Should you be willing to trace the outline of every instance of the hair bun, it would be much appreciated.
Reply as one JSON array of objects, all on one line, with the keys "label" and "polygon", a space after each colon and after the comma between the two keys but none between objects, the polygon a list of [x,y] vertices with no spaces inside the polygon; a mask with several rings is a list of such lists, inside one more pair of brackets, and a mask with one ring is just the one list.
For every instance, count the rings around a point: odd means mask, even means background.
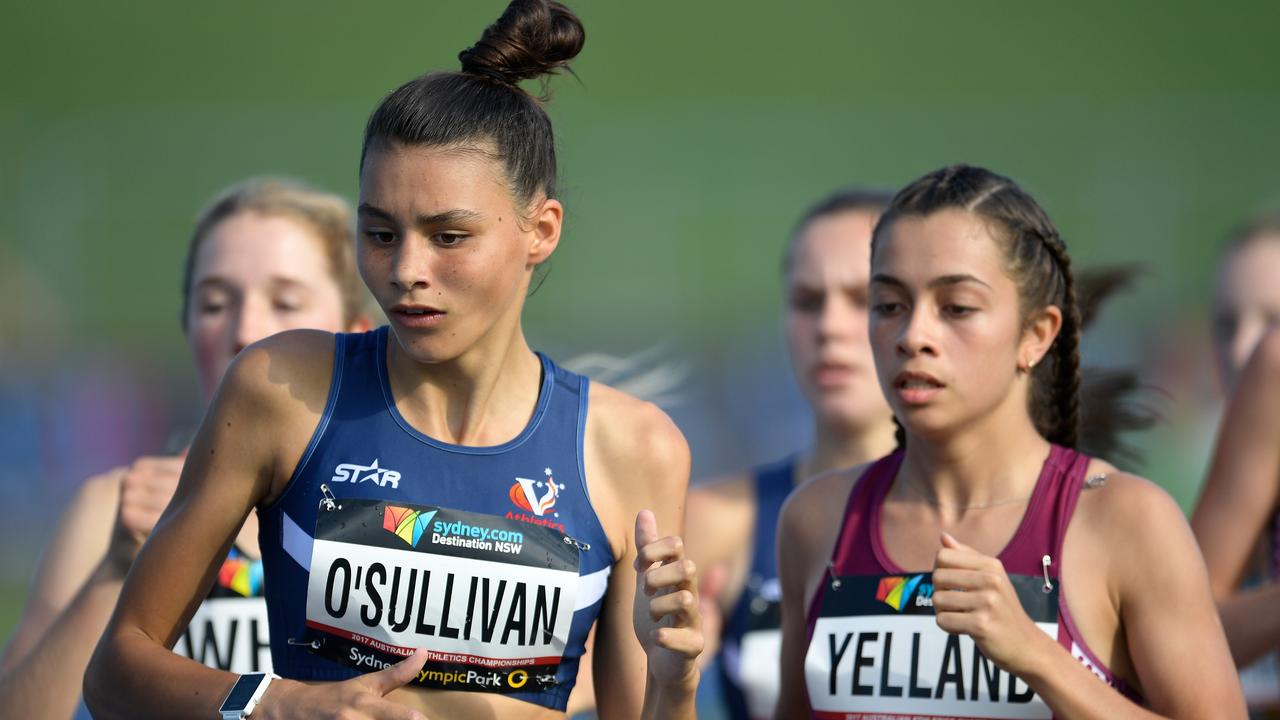
[{"label": "hair bun", "polygon": [[513,0],[499,19],[486,29],[477,43],[459,54],[463,73],[487,77],[515,87],[521,81],[553,73],[578,55],[584,45],[585,33],[579,18],[564,5],[553,0]]}]

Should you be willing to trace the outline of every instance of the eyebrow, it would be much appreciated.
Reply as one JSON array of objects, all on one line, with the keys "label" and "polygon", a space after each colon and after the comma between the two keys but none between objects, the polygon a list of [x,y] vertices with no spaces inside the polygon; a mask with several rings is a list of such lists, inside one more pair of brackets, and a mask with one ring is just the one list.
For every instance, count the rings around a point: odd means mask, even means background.
[{"label": "eyebrow", "polygon": [[[193,286],[193,290],[198,291],[209,287],[227,290],[238,290],[237,285],[225,277],[217,275],[211,275],[199,279]],[[269,280],[273,285],[304,290],[308,290],[307,284],[301,280],[277,275],[273,275]]]},{"label": "eyebrow", "polygon": [[[971,274],[962,273],[941,276],[934,278],[927,283],[926,287],[932,289],[944,286],[950,286],[970,282],[979,284],[990,289],[991,285]],[[887,284],[906,289],[906,283],[892,276],[882,273],[875,273],[871,279],[871,283]]]},{"label": "eyebrow", "polygon": [[[477,221],[483,217],[481,213],[473,210],[457,208],[429,215],[420,215],[415,218],[415,225],[424,226],[473,221]],[[361,203],[357,209],[358,213],[363,214],[373,215],[389,221],[396,221],[391,213],[368,203]]]}]

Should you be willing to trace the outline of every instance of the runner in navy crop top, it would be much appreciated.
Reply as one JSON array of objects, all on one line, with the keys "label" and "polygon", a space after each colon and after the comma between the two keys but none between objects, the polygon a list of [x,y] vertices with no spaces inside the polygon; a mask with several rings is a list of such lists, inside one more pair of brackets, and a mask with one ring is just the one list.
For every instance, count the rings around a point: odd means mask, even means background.
[{"label": "runner in navy crop top", "polygon": [[694,565],[684,557],[680,532],[689,465],[688,446],[672,422],[656,407],[571,374],[529,349],[520,317],[536,269],[557,247],[564,210],[555,193],[554,146],[547,114],[517,83],[565,65],[583,45],[582,24],[564,5],[546,0],[517,0],[461,58],[462,72],[425,74],[387,95],[368,121],[362,157],[356,257],[365,283],[391,323],[387,329],[363,335],[285,333],[244,350],[233,364],[190,450],[178,493],[133,568],[86,678],[85,697],[96,718],[213,717],[237,677],[182,661],[163,645],[181,625],[243,517],[255,506],[263,513],[260,536],[275,666],[286,678],[268,682],[259,708],[269,718],[361,717],[382,719],[496,717],[524,720],[561,717],[587,633],[596,618],[597,697],[601,718],[692,718],[702,643]]},{"label": "runner in navy crop top", "polygon": [[957,165],[927,174],[900,191],[876,227],[872,248],[869,334],[880,384],[901,425],[903,449],[871,465],[816,477],[792,494],[778,524],[783,623],[781,718],[1050,718],[1243,718],[1244,704],[1201,561],[1181,511],[1168,495],[1150,483],[1073,451],[1079,432],[1079,315],[1066,247],[1041,207],[1011,180],[980,168]]},{"label": "runner in navy crop top", "polygon": [[785,291],[784,333],[795,380],[812,412],[812,445],[781,461],[696,485],[690,493],[686,535],[690,554],[703,569],[704,617],[710,630],[722,615],[724,620],[718,659],[719,683],[706,683],[704,696],[718,689],[735,720],[771,718],[779,690],[779,626],[775,539],[778,513],[791,489],[813,474],[866,462],[890,451],[894,444],[891,416],[875,378],[865,329],[871,230],[890,197],[889,192],[847,187],[819,201],[803,214],[787,244],[783,260]]}]

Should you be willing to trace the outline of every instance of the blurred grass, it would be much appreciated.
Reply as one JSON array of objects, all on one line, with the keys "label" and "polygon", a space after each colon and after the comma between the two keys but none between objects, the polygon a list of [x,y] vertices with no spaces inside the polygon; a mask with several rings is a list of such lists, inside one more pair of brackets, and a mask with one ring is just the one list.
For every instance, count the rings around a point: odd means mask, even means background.
[{"label": "blurred grass", "polygon": [[[647,3],[570,2],[583,17],[589,40],[572,77],[557,78],[549,110],[556,122],[568,219],[564,243],[525,317],[534,344],[565,351],[633,352],[665,340],[714,377],[735,353],[777,356],[780,244],[800,209],[836,186],[855,183],[895,186],[944,163],[972,161],[1011,175],[1043,201],[1067,238],[1077,264],[1135,261],[1152,268],[1135,293],[1116,302],[1086,350],[1098,362],[1141,364],[1155,383],[1173,377],[1171,412],[1192,416],[1211,390],[1203,329],[1208,277],[1220,236],[1244,214],[1280,193],[1280,88],[1273,51],[1280,4],[1251,2],[1019,3],[998,0],[964,3],[795,2],[778,5],[661,0]],[[47,292],[5,311],[37,316],[53,337],[42,339],[46,365],[84,366],[121,347],[149,361],[162,388],[189,386],[189,362],[176,321],[181,256],[194,212],[218,189],[250,174],[290,174],[354,197],[361,125],[379,96],[427,68],[455,68],[457,56],[501,10],[503,3],[234,1],[211,4],[71,1],[13,4],[0,27],[0,249],[22,260]],[[1202,474],[1207,430],[1187,420],[1144,438],[1149,473],[1188,505]],[[745,459],[733,429],[692,416],[696,469],[704,475]],[[0,628],[17,615],[26,578],[16,566],[0,572]],[[1195,356],[1182,375],[1167,375],[1171,347]],[[36,338],[10,334],[4,353],[19,353]],[[194,397],[173,397],[174,406],[192,408]]]}]

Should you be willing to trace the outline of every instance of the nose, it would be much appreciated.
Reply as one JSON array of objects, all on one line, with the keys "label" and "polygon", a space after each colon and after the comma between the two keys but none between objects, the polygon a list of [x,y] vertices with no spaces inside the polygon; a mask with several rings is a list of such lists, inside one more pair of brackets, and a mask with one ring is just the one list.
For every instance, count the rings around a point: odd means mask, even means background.
[{"label": "nose", "polygon": [[1233,374],[1238,374],[1245,364],[1265,331],[1265,323],[1258,318],[1251,315],[1244,315],[1239,319],[1234,333],[1229,342],[1229,357]]},{"label": "nose", "polygon": [[423,238],[411,233],[404,238],[397,246],[393,256],[390,280],[393,286],[402,290],[411,290],[429,287],[430,267],[432,252],[427,243]]},{"label": "nose", "polygon": [[931,314],[924,309],[917,306],[904,312],[902,325],[896,341],[896,351],[903,357],[914,357],[921,354],[930,355],[937,355],[936,343],[933,337],[933,324]]},{"label": "nose", "polygon": [[249,345],[276,333],[280,329],[267,299],[251,294],[246,294],[234,318],[231,330],[234,350],[236,354]]},{"label": "nose", "polygon": [[827,293],[819,312],[817,327],[819,341],[823,343],[846,336],[852,332],[855,319],[848,302],[837,293]]}]

